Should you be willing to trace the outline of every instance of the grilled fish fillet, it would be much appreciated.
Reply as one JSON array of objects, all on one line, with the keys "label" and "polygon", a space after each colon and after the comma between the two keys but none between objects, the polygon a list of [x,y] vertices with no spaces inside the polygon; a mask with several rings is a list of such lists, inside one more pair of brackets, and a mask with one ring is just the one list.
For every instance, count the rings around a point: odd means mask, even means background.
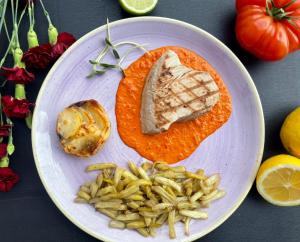
[{"label": "grilled fish fillet", "polygon": [[146,79],[142,95],[141,114],[141,122],[142,132],[145,134],[156,134],[168,130],[172,123],[176,122],[192,120],[210,111],[220,98],[219,89],[214,80],[209,73],[196,70],[182,65],[176,53],[172,51],[167,51],[159,58],[150,71]]}]

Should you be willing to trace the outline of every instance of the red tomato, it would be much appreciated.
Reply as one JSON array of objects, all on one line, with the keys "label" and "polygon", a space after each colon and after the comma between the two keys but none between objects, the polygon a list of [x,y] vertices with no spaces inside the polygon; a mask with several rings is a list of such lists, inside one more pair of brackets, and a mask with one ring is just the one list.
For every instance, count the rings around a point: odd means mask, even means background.
[{"label": "red tomato", "polygon": [[273,61],[282,59],[290,53],[300,49],[300,0],[236,0],[237,15],[236,24],[236,37],[242,47],[256,56],[261,59]]}]

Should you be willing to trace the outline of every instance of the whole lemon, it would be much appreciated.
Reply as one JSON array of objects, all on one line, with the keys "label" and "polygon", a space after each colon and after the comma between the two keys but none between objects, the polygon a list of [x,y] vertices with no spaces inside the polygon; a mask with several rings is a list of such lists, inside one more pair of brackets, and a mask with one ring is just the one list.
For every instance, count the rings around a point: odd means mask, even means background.
[{"label": "whole lemon", "polygon": [[282,126],[280,133],[281,140],[284,146],[289,153],[299,158],[300,158],[300,107],[298,107],[292,112],[287,116]]}]

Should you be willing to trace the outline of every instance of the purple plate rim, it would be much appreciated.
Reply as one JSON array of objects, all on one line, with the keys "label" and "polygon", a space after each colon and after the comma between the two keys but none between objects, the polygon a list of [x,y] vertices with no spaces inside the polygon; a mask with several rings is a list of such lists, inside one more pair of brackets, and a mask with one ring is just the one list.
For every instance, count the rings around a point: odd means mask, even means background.
[{"label": "purple plate rim", "polygon": [[[258,147],[259,147],[255,164],[255,168],[252,175],[248,177],[248,183],[247,188],[240,196],[237,201],[227,213],[207,229],[189,237],[183,240],[185,242],[192,241],[200,238],[209,233],[218,227],[232,215],[245,199],[251,188],[255,180],[257,172],[261,162],[264,148],[265,132],[265,123],[260,98],[255,85],[250,75],[245,67],[234,53],[223,43],[218,39],[204,30],[186,22],[169,18],[148,16],[146,17],[134,17],[115,21],[110,23],[111,28],[112,27],[139,21],[140,22],[147,21],[168,23],[191,29],[193,31],[202,34],[208,38],[225,52],[227,56],[231,58],[238,68],[242,71],[245,76],[246,81],[254,96],[255,102],[259,117],[259,130],[261,135],[259,141]],[[76,219],[69,215],[59,203],[56,199],[55,194],[52,194],[49,189],[46,182],[43,177],[40,170],[40,163],[37,157],[35,148],[36,146],[35,133],[37,116],[35,111],[33,115],[31,138],[32,138],[32,148],[34,159],[38,174],[45,189],[51,199],[56,206],[63,214],[67,218],[80,229],[97,239],[105,241],[110,241],[110,239],[105,236],[98,235],[84,225],[76,221]],[[46,85],[49,80],[62,61],[64,59],[77,47],[91,36],[106,29],[106,25],[101,26],[89,32],[77,40],[55,63],[48,73],[40,89],[36,102],[36,107],[39,107],[40,100],[44,93]]]}]

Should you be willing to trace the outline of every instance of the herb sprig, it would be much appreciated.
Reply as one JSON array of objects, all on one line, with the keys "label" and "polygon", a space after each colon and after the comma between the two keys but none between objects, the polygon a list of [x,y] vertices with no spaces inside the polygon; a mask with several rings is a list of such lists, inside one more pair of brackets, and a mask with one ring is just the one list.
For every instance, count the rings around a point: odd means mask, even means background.
[{"label": "herb sprig", "polygon": [[[101,51],[95,60],[89,60],[90,64],[92,64],[92,69],[91,73],[87,76],[87,78],[91,78],[97,75],[101,75],[112,69],[120,70],[123,74],[125,77],[125,73],[122,67],[122,63],[123,63],[130,53],[137,49],[139,49],[145,52],[146,53],[150,53],[143,47],[147,44],[140,44],[130,41],[125,41],[117,43],[113,43],[111,39],[109,21],[107,18],[106,28],[107,26],[106,31],[105,46]],[[112,53],[115,58],[117,63],[116,64],[106,63],[102,62],[103,58],[106,56],[109,51],[112,51]],[[129,45],[133,47],[130,48],[121,56],[118,51],[117,48],[125,45]]]}]

